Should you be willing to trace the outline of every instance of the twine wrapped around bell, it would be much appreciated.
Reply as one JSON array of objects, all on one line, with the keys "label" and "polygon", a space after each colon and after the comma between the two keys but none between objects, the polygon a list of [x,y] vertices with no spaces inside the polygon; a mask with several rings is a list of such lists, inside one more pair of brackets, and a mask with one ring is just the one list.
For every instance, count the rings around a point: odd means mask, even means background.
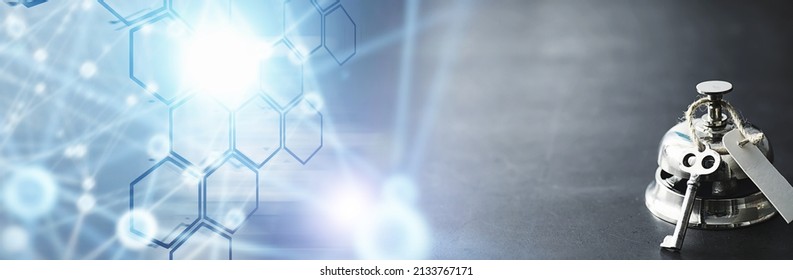
[{"label": "twine wrapped around bell", "polygon": [[[769,201],[726,150],[722,142],[722,137],[731,130],[738,129],[736,122],[742,124],[737,114],[724,114],[725,105],[732,109],[730,105],[722,100],[722,96],[732,91],[732,84],[720,81],[710,81],[697,84],[697,91],[708,98],[707,113],[701,117],[691,119],[691,125],[686,121],[681,122],[669,129],[660,141],[658,157],[658,167],[655,173],[655,179],[648,186],[645,193],[645,204],[654,215],[667,222],[676,223],[681,215],[681,207],[686,189],[686,183],[691,175],[681,169],[680,163],[688,150],[698,147],[692,136],[692,124],[698,140],[720,154],[721,162],[715,172],[700,177],[692,212],[689,219],[688,227],[710,229],[733,228],[747,226],[767,220],[776,214],[776,210]],[[773,163],[773,151],[767,138],[763,137],[755,144],[769,161]],[[753,125],[743,123],[744,133],[760,135],[761,131]],[[693,111],[688,109],[693,116]]]}]

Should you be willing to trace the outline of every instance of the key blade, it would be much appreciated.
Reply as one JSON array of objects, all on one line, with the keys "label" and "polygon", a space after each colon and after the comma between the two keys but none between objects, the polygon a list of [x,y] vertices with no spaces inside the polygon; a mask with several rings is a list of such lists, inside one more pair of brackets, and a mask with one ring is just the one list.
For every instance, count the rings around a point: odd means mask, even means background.
[{"label": "key blade", "polygon": [[777,170],[754,144],[748,143],[741,147],[738,143],[744,139],[743,135],[737,130],[732,130],[723,136],[722,142],[729,153],[743,170],[768,199],[781,215],[787,223],[793,222],[793,187]]},{"label": "key blade", "polygon": [[681,249],[681,245],[677,243],[677,237],[676,237],[672,235],[667,235],[664,239],[660,245],[662,248],[670,250],[677,251]]}]

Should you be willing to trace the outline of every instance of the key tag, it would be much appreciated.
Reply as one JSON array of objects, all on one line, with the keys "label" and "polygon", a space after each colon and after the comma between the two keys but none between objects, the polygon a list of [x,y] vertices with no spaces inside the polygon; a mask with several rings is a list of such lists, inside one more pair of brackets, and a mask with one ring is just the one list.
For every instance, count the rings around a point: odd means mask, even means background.
[{"label": "key tag", "polygon": [[728,152],[736,162],[752,181],[762,192],[781,215],[788,224],[793,220],[793,187],[778,171],[768,160],[757,147],[751,139],[746,139],[743,134],[739,130],[735,129],[725,134],[722,140],[724,146]]}]

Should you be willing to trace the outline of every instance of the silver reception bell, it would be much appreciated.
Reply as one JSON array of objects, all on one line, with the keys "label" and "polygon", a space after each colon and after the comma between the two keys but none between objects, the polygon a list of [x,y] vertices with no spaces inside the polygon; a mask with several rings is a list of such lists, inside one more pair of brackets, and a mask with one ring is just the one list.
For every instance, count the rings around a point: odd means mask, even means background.
[{"label": "silver reception bell", "polygon": [[[658,165],[654,179],[647,188],[645,194],[645,204],[652,214],[663,220],[677,225],[674,234],[667,237],[661,245],[662,248],[677,250],[681,247],[686,228],[715,229],[725,229],[743,227],[764,221],[775,215],[777,211],[761,189],[754,182],[759,182],[752,173],[744,171],[723,142],[724,136],[737,129],[736,122],[742,125],[742,133],[748,135],[761,135],[762,139],[758,139],[753,144],[759,152],[755,155],[768,162],[773,162],[773,152],[767,137],[762,137],[760,129],[752,125],[743,123],[729,104],[721,98],[732,90],[731,83],[720,81],[706,81],[697,85],[697,91],[704,97],[701,104],[707,107],[707,112],[701,117],[693,117],[694,110],[689,109],[691,122],[683,121],[674,126],[666,132],[660,142],[657,161]],[[692,131],[697,134],[696,140],[692,136]],[[732,110],[730,115],[726,109]]]}]

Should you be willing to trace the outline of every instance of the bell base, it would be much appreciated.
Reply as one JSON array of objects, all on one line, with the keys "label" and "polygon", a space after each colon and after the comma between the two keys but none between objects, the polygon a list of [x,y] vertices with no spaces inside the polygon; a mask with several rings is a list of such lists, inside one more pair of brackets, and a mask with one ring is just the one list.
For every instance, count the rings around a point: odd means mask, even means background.
[{"label": "bell base", "polygon": [[[776,214],[776,210],[760,191],[743,197],[720,199],[703,199],[696,196],[688,226],[689,228],[710,229],[726,229],[743,227],[755,224],[769,219]],[[683,195],[654,181],[648,185],[645,194],[645,204],[652,214],[664,221],[675,224],[680,216],[681,207],[683,200]]]}]

